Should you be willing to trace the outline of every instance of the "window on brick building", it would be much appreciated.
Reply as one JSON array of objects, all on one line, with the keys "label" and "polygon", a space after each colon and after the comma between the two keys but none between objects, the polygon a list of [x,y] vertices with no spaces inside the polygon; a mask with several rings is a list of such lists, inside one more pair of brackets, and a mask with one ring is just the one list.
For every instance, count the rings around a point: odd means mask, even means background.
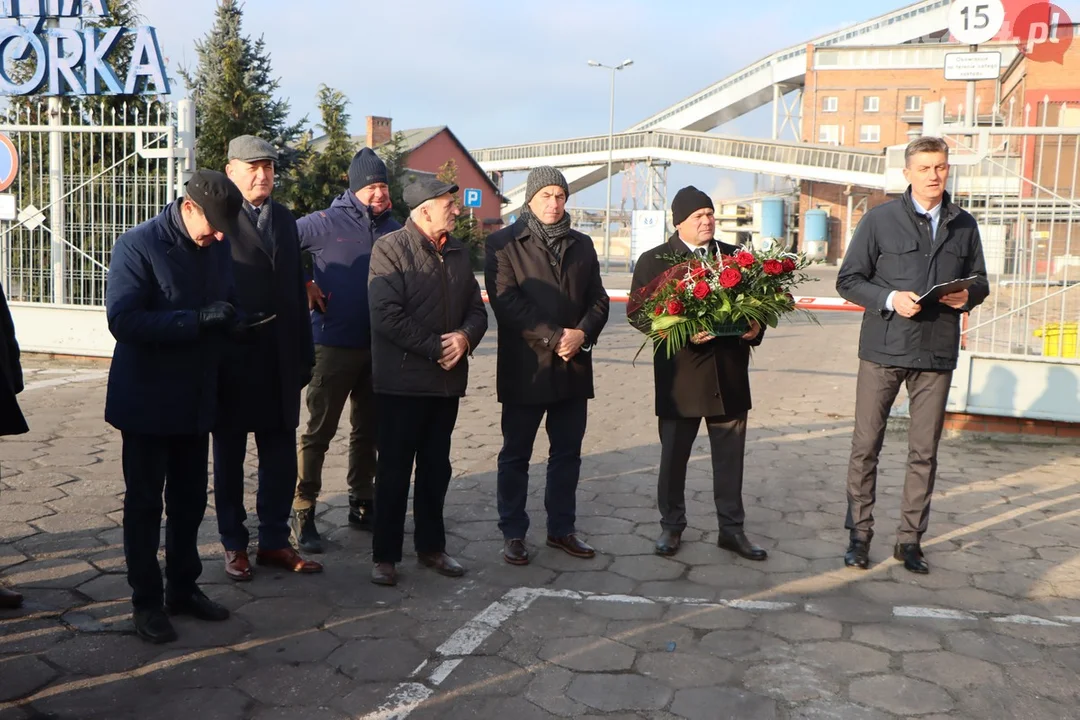
[{"label": "window on brick building", "polygon": [[840,142],[840,130],[839,125],[821,125],[819,128],[819,133],[818,142],[824,144],[831,144],[838,145]]},{"label": "window on brick building", "polygon": [[823,98],[822,112],[838,112],[838,97],[834,96],[827,96]]},{"label": "window on brick building", "polygon": [[863,112],[879,112],[879,96],[864,96],[863,103]]},{"label": "window on brick building", "polygon": [[921,112],[922,102],[921,96],[915,95],[910,95],[905,97],[905,112]]},{"label": "window on brick building", "polygon": [[860,142],[867,143],[875,143],[880,142],[880,125],[860,125]]}]

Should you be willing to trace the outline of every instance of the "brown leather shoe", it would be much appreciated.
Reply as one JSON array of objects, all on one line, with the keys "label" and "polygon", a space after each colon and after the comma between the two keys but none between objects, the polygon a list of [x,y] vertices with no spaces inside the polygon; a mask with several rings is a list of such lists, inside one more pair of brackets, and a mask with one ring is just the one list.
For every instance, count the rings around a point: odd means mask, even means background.
[{"label": "brown leather shoe", "polygon": [[1,586],[0,587],[0,609],[17,609],[21,607],[23,602],[23,596],[19,593]]},{"label": "brown leather shoe", "polygon": [[256,557],[256,564],[284,569],[291,572],[308,574],[322,572],[323,568],[322,564],[311,560],[305,560],[292,546],[275,550],[268,550],[258,549]]},{"label": "brown leather shoe", "polygon": [[393,586],[397,584],[397,575],[394,563],[376,563],[373,567],[371,575],[371,582],[378,585],[387,586]]},{"label": "brown leather shoe", "polygon": [[230,579],[241,582],[251,581],[253,578],[253,574],[247,550],[233,551],[225,550],[225,572]]},{"label": "brown leather shoe", "polygon": [[576,536],[576,534],[571,534],[557,538],[549,535],[547,538],[547,546],[559,549],[575,557],[584,558],[591,558],[595,556],[595,550]]},{"label": "brown leather shoe", "polygon": [[418,560],[423,566],[431,568],[443,575],[449,577],[459,577],[465,574],[465,568],[455,560],[444,552],[436,553],[418,553]]},{"label": "brown leather shoe", "polygon": [[530,560],[529,555],[524,539],[517,538],[513,538],[505,541],[503,553],[504,560],[508,563],[514,565],[528,565]]}]

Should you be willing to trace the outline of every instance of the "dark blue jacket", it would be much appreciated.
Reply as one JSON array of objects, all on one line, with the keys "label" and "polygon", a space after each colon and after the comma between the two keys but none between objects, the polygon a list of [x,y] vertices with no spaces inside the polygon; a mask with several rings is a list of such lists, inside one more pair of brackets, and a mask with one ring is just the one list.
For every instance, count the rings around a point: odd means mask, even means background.
[{"label": "dark blue jacket", "polygon": [[215,421],[219,364],[225,336],[199,332],[198,309],[216,300],[234,301],[234,288],[229,244],[227,240],[202,249],[189,239],[175,210],[177,200],[156,217],[121,235],[113,248],[107,282],[106,307],[109,329],[117,341],[110,369],[104,419],[121,431],[158,435],[202,434],[210,431]]},{"label": "dark blue jacket", "polygon": [[327,298],[325,314],[316,308],[311,313],[314,344],[356,348],[370,348],[371,338],[367,285],[372,248],[377,239],[402,227],[387,211],[373,218],[370,208],[360,203],[352,192],[345,191],[328,209],[310,214],[297,222],[302,250],[310,253],[313,260],[314,280]]}]

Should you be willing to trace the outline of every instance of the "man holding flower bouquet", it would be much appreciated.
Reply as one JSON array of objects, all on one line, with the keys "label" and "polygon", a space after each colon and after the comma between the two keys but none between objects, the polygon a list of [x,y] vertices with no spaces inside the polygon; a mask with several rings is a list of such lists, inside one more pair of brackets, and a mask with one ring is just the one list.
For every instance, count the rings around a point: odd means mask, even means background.
[{"label": "man holding flower bouquet", "polygon": [[[714,497],[720,533],[717,545],[750,560],[766,560],[766,551],[750,542],[743,531],[744,517],[742,489],[747,411],[752,407],[748,372],[750,347],[761,344],[763,323],[772,318],[758,310],[734,312],[724,306],[729,291],[748,281],[753,272],[765,278],[766,268],[754,255],[714,239],[716,224],[711,198],[691,185],[680,190],[671,203],[676,233],[664,244],[644,252],[637,262],[627,311],[630,322],[654,341],[655,406],[662,449],[658,482],[658,500],[662,531],[654,549],[658,555],[671,556],[678,551],[686,524],[685,484],[687,464],[703,417],[711,444]],[[735,321],[722,328],[718,315]],[[776,258],[777,268],[783,268],[783,261]],[[738,258],[751,264],[740,267]]]}]

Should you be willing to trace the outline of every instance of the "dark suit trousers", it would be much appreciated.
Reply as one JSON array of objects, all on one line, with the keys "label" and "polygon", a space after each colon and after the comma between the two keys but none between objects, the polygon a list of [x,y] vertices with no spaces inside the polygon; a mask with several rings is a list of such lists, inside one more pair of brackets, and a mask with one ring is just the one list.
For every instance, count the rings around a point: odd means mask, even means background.
[{"label": "dark suit trousers", "polygon": [[[723,416],[704,418],[710,441],[713,478],[713,493],[719,527],[722,531],[737,531],[743,527],[745,517],[742,492],[747,413],[736,416]],[[664,529],[682,532],[686,526],[685,482],[687,466],[702,418],[662,418],[658,419],[661,447],[661,459],[658,482],[658,505],[661,515],[661,525]]]},{"label": "dark suit trousers", "polygon": [[854,429],[847,481],[848,510],[845,525],[852,539],[868,541],[873,537],[873,510],[876,499],[876,484],[879,455],[883,444],[888,416],[902,383],[906,383],[909,399],[910,422],[908,436],[909,448],[897,540],[902,543],[918,543],[927,529],[932,495],[937,471],[937,454],[952,375],[952,371],[925,371],[885,366],[862,360],[858,372]]},{"label": "dark suit trousers", "polygon": [[[287,430],[259,431],[254,433],[258,457],[258,481],[256,507],[259,520],[258,547],[263,550],[279,550],[289,546],[289,521],[297,474],[296,429]],[[222,543],[226,550],[235,551],[248,550],[249,533],[244,523],[247,516],[244,504],[244,463],[247,451],[248,432],[213,432],[214,488],[218,527]]]},{"label": "dark suit trousers", "polygon": [[377,477],[374,498],[373,560],[377,563],[399,563],[402,559],[405,521],[414,462],[416,472],[413,504],[414,526],[414,547],[417,553],[445,552],[444,503],[452,473],[450,457],[452,435],[458,414],[459,398],[401,396],[376,394],[378,448]]},{"label": "dark suit trousers", "polygon": [[576,491],[580,474],[582,444],[587,422],[587,399],[576,399],[548,405],[524,405],[503,403],[501,423],[504,443],[498,458],[497,493],[500,529],[506,539],[525,538],[530,523],[526,508],[529,478],[529,464],[540,423],[546,413],[546,429],[550,445],[546,476],[545,503],[548,535],[561,538],[576,532]]},{"label": "dark suit trousers", "polygon": [[[208,477],[207,470],[208,435],[156,436],[128,432],[122,432],[122,466],[125,483],[123,510],[124,550],[129,583],[133,591],[132,602],[136,609],[161,608],[167,592],[169,597],[184,598],[194,592],[202,567],[198,551],[198,531],[206,509]],[[157,560],[163,508],[167,516],[165,546],[167,587],[163,588],[161,570]]]}]

